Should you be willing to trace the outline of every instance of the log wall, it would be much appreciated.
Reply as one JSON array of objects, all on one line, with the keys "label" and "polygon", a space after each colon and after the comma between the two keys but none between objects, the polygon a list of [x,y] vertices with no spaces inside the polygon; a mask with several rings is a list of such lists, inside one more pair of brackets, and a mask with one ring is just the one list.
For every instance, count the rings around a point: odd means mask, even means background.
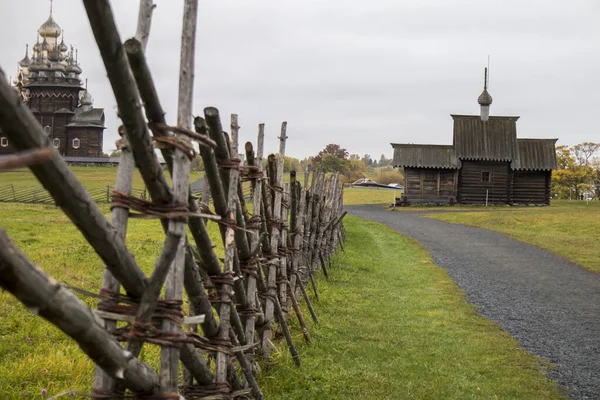
[{"label": "log wall", "polygon": [[526,204],[549,205],[550,201],[550,191],[551,171],[514,171],[513,180],[512,202],[515,204]]},{"label": "log wall", "polygon": [[405,196],[407,200],[412,203],[419,202],[449,202],[456,197],[457,193],[456,189],[457,185],[457,170],[445,169],[421,168],[405,168]]},{"label": "log wall", "polygon": [[[473,204],[484,204],[486,201],[486,194],[487,192],[488,203],[510,203],[510,182],[511,174],[509,162],[478,161],[470,161],[464,160],[459,174],[458,193],[458,200],[460,203]],[[490,174],[489,180],[486,180],[484,174]]]}]

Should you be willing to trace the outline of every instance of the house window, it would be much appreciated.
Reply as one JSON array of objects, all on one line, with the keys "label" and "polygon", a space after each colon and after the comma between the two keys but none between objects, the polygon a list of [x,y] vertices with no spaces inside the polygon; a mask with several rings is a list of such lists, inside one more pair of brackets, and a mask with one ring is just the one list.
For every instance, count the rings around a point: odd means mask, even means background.
[{"label": "house window", "polygon": [[74,149],[78,149],[80,146],[80,140],[78,138],[74,138],[72,142],[72,146]]},{"label": "house window", "polygon": [[49,126],[45,126],[44,129],[44,133],[48,136],[50,136],[52,132],[52,128]]},{"label": "house window", "polygon": [[6,137],[2,137],[0,140],[0,146],[3,147],[7,147],[8,145],[8,139]]},{"label": "house window", "polygon": [[53,141],[53,145],[55,148],[59,148],[60,144],[60,139],[58,138],[54,138]]},{"label": "house window", "polygon": [[488,183],[492,182],[492,176],[491,172],[487,171],[482,171],[481,176],[481,181],[484,182]]}]

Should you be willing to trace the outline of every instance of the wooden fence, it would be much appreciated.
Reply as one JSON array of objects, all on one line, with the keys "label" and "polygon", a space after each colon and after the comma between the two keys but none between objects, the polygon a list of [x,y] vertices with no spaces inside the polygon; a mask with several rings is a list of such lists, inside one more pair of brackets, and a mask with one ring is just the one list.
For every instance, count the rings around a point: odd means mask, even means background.
[{"label": "wooden fence", "polygon": [[[12,184],[0,186],[0,203],[18,203],[55,205],[55,201],[51,194],[43,187],[29,186],[16,186]],[[111,203],[112,197],[113,186],[107,185],[105,189],[98,189],[88,190],[88,194],[95,203]],[[132,188],[132,195],[144,199],[149,199],[146,189],[136,189]],[[202,195],[198,192],[194,192],[198,196]]]},{"label": "wooden fence", "polygon": [[[194,398],[211,399],[264,398],[256,380],[255,363],[270,359],[274,331],[281,331],[296,365],[301,363],[287,321],[292,310],[297,319],[305,341],[310,342],[310,331],[299,306],[300,298],[306,302],[314,323],[318,321],[304,284],[311,282],[315,297],[319,296],[313,277],[320,269],[329,277],[328,262],[344,240],[342,190],[338,176],[306,171],[303,185],[291,173],[291,182],[282,184],[287,124],[283,122],[279,138],[279,158],[269,154],[266,171],[262,171],[264,125],[259,125],[256,145],[245,143],[247,165],[240,165],[238,146],[238,116],[232,114],[230,136],[223,131],[218,110],[211,107],[204,109],[204,118],[196,117],[191,127],[194,49],[198,0],[185,0],[181,52],[180,90],[177,126],[168,126],[144,56],[153,7],[152,0],[141,0],[136,38],[121,43],[108,0],[83,0],[85,7],[113,89],[123,124],[120,146],[122,151],[115,187],[111,194],[111,224],[55,149],[51,148],[37,120],[0,75],[0,127],[19,151],[0,168],[28,165],[58,206],[67,214],[106,265],[100,293],[82,293],[101,298],[97,310],[92,310],[71,292],[80,289],[63,286],[34,265],[0,227],[0,286],[25,304],[27,308],[68,334],[97,365],[90,396],[104,398],[140,397],[157,399]],[[129,217],[157,218],[164,229],[165,241],[151,276],[145,276],[124,243]],[[213,204],[208,205],[208,189],[199,203],[189,189],[189,161],[198,154],[192,141],[198,143]],[[160,345],[161,360],[158,372],[138,359],[143,346]],[[134,165],[140,170],[151,201],[136,196],[131,187]],[[206,224],[217,222],[224,247],[223,260],[216,255]],[[154,150],[153,143],[161,150],[174,184],[168,185]],[[250,182],[253,200],[247,203],[240,183]],[[183,290],[187,295],[189,309],[183,305]],[[188,229],[194,242],[188,242]]]}]

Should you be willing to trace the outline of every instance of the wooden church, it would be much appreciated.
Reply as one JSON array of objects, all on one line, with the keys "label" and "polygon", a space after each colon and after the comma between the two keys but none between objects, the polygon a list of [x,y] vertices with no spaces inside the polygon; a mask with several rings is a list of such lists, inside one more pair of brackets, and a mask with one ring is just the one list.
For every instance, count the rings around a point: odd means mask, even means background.
[{"label": "wooden church", "polygon": [[[12,82],[21,99],[30,109],[48,136],[48,141],[67,159],[87,159],[103,157],[103,137],[105,118],[104,109],[93,107],[93,99],[80,77],[82,70],[78,62],[77,51],[65,44],[63,31],[52,17],[52,2],[48,19],[39,27],[37,40],[30,58],[28,45],[26,47],[25,56],[18,64],[17,75]],[[0,132],[0,156],[11,154],[15,152],[8,135]]]},{"label": "wooden church", "polygon": [[492,103],[492,98],[487,90],[487,69],[483,92],[478,99],[481,111],[481,115],[451,115],[453,122],[453,145],[400,144],[392,143],[394,149],[393,166],[404,168],[405,184],[405,191],[400,204],[505,204],[550,205],[551,172],[557,168],[555,145],[557,139],[533,139],[517,138],[517,124],[518,116],[489,116],[489,108]]}]

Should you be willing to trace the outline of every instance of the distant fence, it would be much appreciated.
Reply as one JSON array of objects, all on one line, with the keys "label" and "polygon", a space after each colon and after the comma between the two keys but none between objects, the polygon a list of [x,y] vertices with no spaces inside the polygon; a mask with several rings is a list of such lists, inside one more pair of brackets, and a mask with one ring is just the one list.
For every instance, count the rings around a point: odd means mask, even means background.
[{"label": "distant fence", "polygon": [[[54,199],[43,187],[35,186],[15,186],[14,184],[0,185],[0,203],[15,203],[38,204],[55,205]],[[89,196],[97,203],[110,203],[112,199],[113,186],[108,185],[103,189],[96,189],[88,190]],[[132,189],[132,196],[146,200],[150,200],[146,187],[142,189]],[[245,185],[243,192],[246,199],[250,198],[250,190],[249,186]],[[201,191],[197,190],[192,190],[192,194],[196,199],[201,200]]]}]

